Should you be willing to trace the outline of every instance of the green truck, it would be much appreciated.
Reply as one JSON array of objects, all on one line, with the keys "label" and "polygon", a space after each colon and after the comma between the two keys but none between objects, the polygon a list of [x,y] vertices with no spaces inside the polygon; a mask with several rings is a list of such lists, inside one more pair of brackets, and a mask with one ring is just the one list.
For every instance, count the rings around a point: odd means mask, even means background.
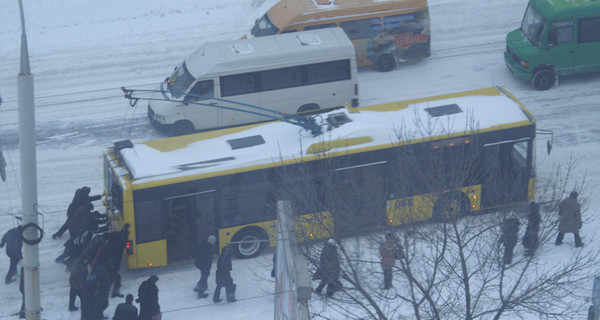
[{"label": "green truck", "polygon": [[600,71],[600,0],[530,0],[520,28],[509,32],[506,37],[507,46],[504,55],[505,62],[509,70],[517,76],[527,81],[531,81],[532,86],[538,90],[547,90],[557,83],[560,76]]}]

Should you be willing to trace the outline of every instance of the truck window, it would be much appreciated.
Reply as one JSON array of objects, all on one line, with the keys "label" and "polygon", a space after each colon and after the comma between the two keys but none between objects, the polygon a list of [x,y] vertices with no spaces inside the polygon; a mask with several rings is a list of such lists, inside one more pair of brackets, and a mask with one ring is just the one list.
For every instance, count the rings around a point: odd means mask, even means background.
[{"label": "truck window", "polygon": [[573,39],[573,21],[564,21],[562,22],[556,22],[552,23],[549,33],[548,38],[548,46],[554,46],[562,44],[571,42]]},{"label": "truck window", "polygon": [[584,19],[579,20],[578,31],[578,38],[580,43],[587,42],[600,41],[600,17],[596,18]]}]

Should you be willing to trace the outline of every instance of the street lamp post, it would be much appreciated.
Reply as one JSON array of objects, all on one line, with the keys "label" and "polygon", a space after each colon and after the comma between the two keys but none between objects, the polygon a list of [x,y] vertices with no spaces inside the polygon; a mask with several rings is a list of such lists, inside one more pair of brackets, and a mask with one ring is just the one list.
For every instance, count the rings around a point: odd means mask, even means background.
[{"label": "street lamp post", "polygon": [[22,1],[19,0],[19,4],[22,30],[21,43],[20,71],[17,79],[19,114],[19,142],[20,140],[22,214],[24,251],[24,292],[26,319],[31,320],[39,320],[41,315],[39,268],[39,250],[38,245],[42,235],[42,230],[38,227],[37,206],[37,180],[36,163],[34,93],[33,76],[30,71],[29,59],[25,27],[25,22]]}]

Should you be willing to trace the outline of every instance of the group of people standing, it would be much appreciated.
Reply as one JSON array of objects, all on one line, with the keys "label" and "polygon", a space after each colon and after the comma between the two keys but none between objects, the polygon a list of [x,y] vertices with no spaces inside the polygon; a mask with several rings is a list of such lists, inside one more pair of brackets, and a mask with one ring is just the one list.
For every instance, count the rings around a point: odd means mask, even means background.
[{"label": "group of people standing", "polygon": [[[222,301],[220,297],[221,289],[225,288],[227,302],[233,302],[237,301],[235,297],[236,286],[231,276],[232,267],[231,252],[231,247],[228,245],[222,249],[217,261],[215,281],[216,285],[213,297],[213,302],[218,303]],[[195,266],[201,271],[201,277],[194,289],[198,298],[205,298],[209,296],[206,292],[208,288],[208,278],[216,250],[215,246],[216,240],[216,236],[210,235],[206,240],[199,244],[195,259]]]}]

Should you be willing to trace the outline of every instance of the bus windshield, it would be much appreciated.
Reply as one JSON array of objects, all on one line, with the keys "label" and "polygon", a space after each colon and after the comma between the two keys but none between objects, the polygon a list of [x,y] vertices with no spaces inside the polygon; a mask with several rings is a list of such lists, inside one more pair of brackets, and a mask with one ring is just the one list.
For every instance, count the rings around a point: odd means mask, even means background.
[{"label": "bus windshield", "polygon": [[279,28],[276,27],[269,19],[267,14],[265,14],[261,19],[257,20],[256,25],[252,28],[251,33],[252,35],[257,37],[277,34],[279,32]]},{"label": "bus windshield", "polygon": [[541,45],[544,28],[546,24],[546,19],[542,16],[532,7],[530,2],[527,9],[521,25],[521,30],[523,34],[533,45],[538,47]]},{"label": "bus windshield", "polygon": [[185,61],[178,67],[176,67],[172,75],[165,80],[167,87],[167,91],[171,94],[173,98],[179,98],[183,96],[185,92],[195,80],[195,79],[189,72],[186,66]]}]

